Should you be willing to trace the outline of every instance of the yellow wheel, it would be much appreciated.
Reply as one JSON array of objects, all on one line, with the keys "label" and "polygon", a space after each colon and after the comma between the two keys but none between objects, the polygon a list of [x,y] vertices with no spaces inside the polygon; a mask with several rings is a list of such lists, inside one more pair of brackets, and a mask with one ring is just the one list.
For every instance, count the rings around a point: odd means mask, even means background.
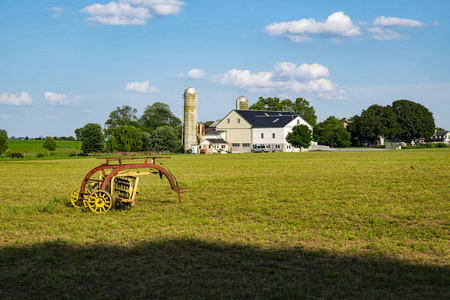
[{"label": "yellow wheel", "polygon": [[[87,195],[84,195],[84,200],[83,199],[79,199],[79,194],[80,188],[76,188],[71,194],[70,196],[70,200],[73,206],[77,208],[80,208],[82,203],[87,197]],[[85,192],[90,194],[91,192],[89,189],[85,188]]]},{"label": "yellow wheel", "polygon": [[89,195],[89,199],[87,200],[87,204],[90,210],[96,213],[105,213],[109,210],[110,210],[113,205],[113,201],[112,198],[108,192],[102,190],[99,190],[95,191]]}]

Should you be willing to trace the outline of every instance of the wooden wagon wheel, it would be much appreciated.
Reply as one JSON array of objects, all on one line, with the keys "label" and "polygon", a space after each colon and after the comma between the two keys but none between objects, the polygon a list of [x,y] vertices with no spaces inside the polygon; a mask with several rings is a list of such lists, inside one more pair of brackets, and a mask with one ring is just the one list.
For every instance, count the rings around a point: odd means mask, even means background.
[{"label": "wooden wagon wheel", "polygon": [[109,193],[107,191],[101,190],[97,190],[90,194],[88,200],[87,199],[87,204],[90,210],[96,213],[105,213],[110,210],[113,205],[113,200]]},{"label": "wooden wagon wheel", "polygon": [[[80,208],[84,201],[86,200],[87,196],[88,195],[84,195],[83,199],[79,199],[79,194],[80,188],[76,188],[71,194],[70,196],[70,200],[73,206],[77,208]],[[89,189],[85,188],[85,193],[91,194],[91,192]]]}]

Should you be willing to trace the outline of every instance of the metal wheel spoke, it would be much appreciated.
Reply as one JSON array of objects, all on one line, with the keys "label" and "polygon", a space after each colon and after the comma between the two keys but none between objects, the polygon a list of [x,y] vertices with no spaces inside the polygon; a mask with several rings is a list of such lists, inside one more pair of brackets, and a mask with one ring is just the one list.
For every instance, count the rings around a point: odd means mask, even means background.
[{"label": "metal wheel spoke", "polygon": [[96,213],[105,213],[111,208],[112,204],[112,199],[108,192],[102,190],[98,190],[89,195],[88,205],[90,209],[90,210]]}]

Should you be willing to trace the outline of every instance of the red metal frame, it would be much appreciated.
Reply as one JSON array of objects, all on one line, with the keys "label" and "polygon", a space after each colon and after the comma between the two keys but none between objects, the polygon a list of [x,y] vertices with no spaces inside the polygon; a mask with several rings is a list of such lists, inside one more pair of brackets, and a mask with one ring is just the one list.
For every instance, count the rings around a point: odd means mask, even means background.
[{"label": "red metal frame", "polygon": [[[79,198],[83,199],[84,195],[89,195],[89,193],[85,193],[85,188],[89,180],[90,181],[95,181],[101,183],[101,187],[99,189],[106,191],[107,186],[111,179],[118,173],[125,170],[130,169],[135,169],[148,168],[156,170],[154,174],[159,174],[161,178],[164,174],[169,182],[173,191],[177,192],[179,202],[181,202],[181,194],[186,188],[179,186],[177,181],[175,177],[167,170],[160,166],[155,163],[156,159],[165,159],[171,157],[127,157],[123,158],[117,157],[112,157],[110,158],[96,158],[99,159],[106,159],[106,163],[100,165],[91,170],[84,178],[81,185],[79,192]],[[96,173],[102,170],[112,170],[104,180],[100,180],[90,179],[90,177]],[[137,159],[146,160],[142,163],[130,164],[123,164],[122,161],[127,160],[139,160]],[[116,162],[117,160],[117,164],[110,164],[110,162]],[[151,159],[151,163],[148,162],[148,159]]]}]

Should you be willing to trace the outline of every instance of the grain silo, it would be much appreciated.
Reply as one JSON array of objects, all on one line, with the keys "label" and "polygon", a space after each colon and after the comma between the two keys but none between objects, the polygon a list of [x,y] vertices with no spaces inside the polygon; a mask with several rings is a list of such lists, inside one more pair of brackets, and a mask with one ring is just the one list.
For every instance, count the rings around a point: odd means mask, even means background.
[{"label": "grain silo", "polygon": [[184,129],[183,127],[184,135],[184,152],[191,152],[193,146],[198,144],[197,139],[197,94],[195,89],[189,86],[184,93]]},{"label": "grain silo", "polygon": [[236,109],[239,110],[248,110],[248,101],[247,97],[243,96],[240,96],[236,101]]}]

